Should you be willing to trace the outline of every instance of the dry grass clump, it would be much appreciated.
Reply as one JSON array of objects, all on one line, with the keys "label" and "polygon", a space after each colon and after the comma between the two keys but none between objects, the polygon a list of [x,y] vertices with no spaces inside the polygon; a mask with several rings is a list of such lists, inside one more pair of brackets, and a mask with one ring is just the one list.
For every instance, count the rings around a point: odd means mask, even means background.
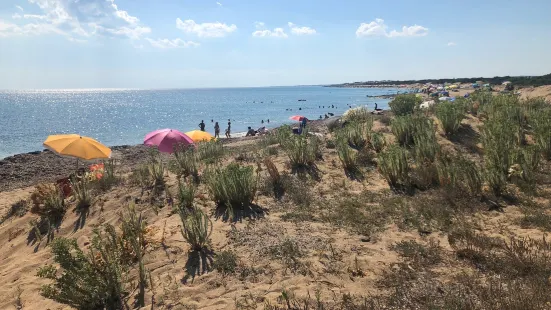
[{"label": "dry grass clump", "polygon": [[54,231],[60,226],[68,207],[65,203],[61,189],[57,186],[52,184],[41,184],[36,186],[35,190],[31,195],[32,206],[30,212],[39,216],[40,217],[38,221],[31,221],[31,230],[29,238],[33,240],[41,239],[43,235],[47,236],[49,242],[53,237]]},{"label": "dry grass clump", "polygon": [[192,182],[186,183],[179,179],[178,181],[177,196],[176,212],[185,212],[192,209],[196,191],[196,186]]},{"label": "dry grass clump", "polygon": [[106,161],[103,161],[103,166],[104,168],[103,173],[101,178],[97,181],[99,189],[102,191],[106,191],[110,189],[119,183],[120,179],[116,174],[116,169],[117,165],[114,159],[110,159]]},{"label": "dry grass clump", "polygon": [[0,225],[1,225],[8,220],[14,217],[21,217],[25,215],[28,211],[30,208],[30,201],[22,199],[11,205],[6,213],[0,219]]},{"label": "dry grass clump", "polygon": [[80,212],[85,212],[92,206],[93,202],[93,195],[90,182],[88,178],[84,177],[78,179],[73,177],[70,182],[71,184],[73,195],[76,201],[76,209]]}]

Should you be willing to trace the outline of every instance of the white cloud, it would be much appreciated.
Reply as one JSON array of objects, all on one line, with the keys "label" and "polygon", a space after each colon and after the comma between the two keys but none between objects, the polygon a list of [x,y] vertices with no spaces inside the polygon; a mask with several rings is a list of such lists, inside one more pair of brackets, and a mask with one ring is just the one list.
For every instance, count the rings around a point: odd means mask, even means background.
[{"label": "white cloud", "polygon": [[[151,33],[151,28],[140,23],[139,18],[131,15],[126,11],[119,9],[114,0],[28,0],[29,4],[34,4],[41,10],[41,14],[15,14],[11,17],[18,20],[34,20],[26,24],[21,21],[16,24],[5,24],[0,30],[0,36],[55,34],[67,36],[68,40],[72,42],[79,42],[91,36],[108,36],[126,38],[133,40],[141,40],[145,34]],[[18,10],[23,11],[23,7],[15,6]]]},{"label": "white cloud", "polygon": [[217,5],[221,7],[223,6],[222,3],[218,2],[216,2]]},{"label": "white cloud", "polygon": [[258,29],[263,29],[265,27],[265,23],[263,22],[257,22],[259,21],[255,22],[255,28]]},{"label": "white cloud", "polygon": [[223,37],[237,30],[237,26],[234,24],[228,25],[224,23],[217,22],[211,23],[204,23],[198,24],[193,20],[188,20],[182,21],[179,17],[176,20],[176,27],[181,30],[187,33],[191,33],[195,34],[200,37]]},{"label": "white cloud", "polygon": [[389,32],[387,31],[388,27],[385,23],[383,19],[378,18],[373,21],[369,23],[361,23],[356,32],[357,37],[379,36],[390,37],[396,37],[419,36],[426,36],[428,33],[428,28],[423,27],[418,25],[409,26],[403,26],[402,31],[393,30]]},{"label": "white cloud", "polygon": [[14,6],[22,12],[24,12],[24,10],[21,6],[17,5]]},{"label": "white cloud", "polygon": [[154,47],[165,49],[168,48],[180,48],[197,47],[201,44],[191,41],[185,41],[179,38],[173,39],[174,40],[166,39],[159,39],[155,40],[150,38],[146,38],[147,41]]},{"label": "white cloud", "polygon": [[291,33],[295,35],[312,35],[317,33],[315,29],[308,27],[300,27],[295,24],[291,22],[288,22],[289,29],[290,27],[291,29]]},{"label": "white cloud", "polygon": [[404,25],[401,32],[394,30],[390,32],[389,37],[410,36],[426,36],[428,33],[428,28],[422,27],[424,26],[415,25],[409,27],[405,26]]},{"label": "white cloud", "polygon": [[285,32],[283,28],[276,28],[272,30],[258,30],[253,32],[252,35],[254,37],[272,37],[287,38],[288,36]]},{"label": "white cloud", "polygon": [[71,42],[80,43],[85,43],[88,41],[83,39],[78,39],[71,37],[66,38]]},{"label": "white cloud", "polygon": [[449,46],[455,46],[458,45],[454,42],[450,42],[446,45]]}]

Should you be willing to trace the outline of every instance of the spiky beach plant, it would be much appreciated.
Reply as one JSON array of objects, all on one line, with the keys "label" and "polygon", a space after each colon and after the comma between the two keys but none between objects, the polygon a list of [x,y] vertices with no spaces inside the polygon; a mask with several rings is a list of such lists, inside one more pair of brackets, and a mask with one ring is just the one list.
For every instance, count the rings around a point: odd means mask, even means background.
[{"label": "spiky beach plant", "polygon": [[439,159],[437,163],[439,182],[441,186],[447,187],[455,189],[459,189],[470,195],[476,195],[480,194],[482,186],[482,178],[480,173],[480,169],[474,162],[459,155],[453,156],[449,154],[443,154]]},{"label": "spiky beach plant", "polygon": [[413,139],[415,146],[414,150],[415,158],[416,162],[420,164],[427,162],[432,163],[434,162],[439,152],[440,148],[436,140],[436,138],[433,121],[426,117],[420,117],[418,116],[413,118],[413,125],[414,129],[413,134]]},{"label": "spiky beach plant", "polygon": [[531,113],[530,123],[533,129],[535,141],[544,155],[547,160],[551,160],[551,108],[547,107]]},{"label": "spiky beach plant", "polygon": [[[212,141],[198,143],[197,148],[198,157],[205,162],[210,164],[219,162],[223,158],[225,154],[225,150],[221,141],[222,140],[210,140]],[[193,172],[193,169],[187,169],[189,170]]]},{"label": "spiky beach plant", "polygon": [[307,169],[313,167],[320,152],[320,143],[315,136],[309,136],[308,133],[303,131],[302,135],[292,135],[281,142],[284,150],[287,155],[294,170]]},{"label": "spiky beach plant", "polygon": [[257,180],[254,175],[253,167],[249,166],[241,166],[233,162],[225,167],[214,167],[207,171],[206,176],[206,183],[212,197],[219,207],[225,207],[231,218],[234,218],[237,210],[249,206],[254,199],[257,188]]},{"label": "spiky beach plant", "polygon": [[177,201],[176,207],[178,212],[183,211],[189,210],[193,207],[194,197],[195,199],[196,186],[191,182],[187,183],[180,179],[178,179],[178,188],[177,197],[178,203]]},{"label": "spiky beach plant", "polygon": [[145,306],[145,290],[148,286],[148,272],[144,264],[145,246],[146,242],[145,237],[145,233],[147,224],[143,218],[141,213],[138,213],[133,204],[127,207],[125,214],[124,212],[121,217],[122,223],[121,222],[122,235],[124,239],[130,246],[136,259],[138,266],[138,286],[137,305],[141,307]]},{"label": "spiky beach plant", "polygon": [[191,250],[196,251],[201,251],[208,248],[210,243],[210,236],[212,232],[212,223],[208,216],[201,210],[196,208],[187,214],[180,213],[180,217],[182,222],[182,226],[181,231],[183,238],[187,241],[190,246]]},{"label": "spiky beach plant", "polygon": [[178,177],[192,177],[196,183],[198,182],[199,172],[199,157],[195,148],[182,145],[180,145],[174,148],[174,156],[176,160],[177,166],[177,171]]},{"label": "spiky beach plant", "polygon": [[347,175],[355,175],[359,170],[357,159],[357,152],[352,149],[346,142],[341,139],[337,140],[336,147],[339,159],[340,160]]},{"label": "spiky beach plant", "polygon": [[386,145],[386,140],[383,134],[379,132],[372,132],[371,135],[370,142],[371,140],[371,145],[374,151],[378,153],[379,153],[383,150]]},{"label": "spiky beach plant", "polygon": [[397,145],[392,145],[378,155],[378,167],[379,171],[387,181],[391,187],[396,188],[403,186],[409,186],[409,168],[407,158],[407,150]]},{"label": "spiky beach plant", "polygon": [[77,210],[85,210],[92,206],[93,201],[92,192],[89,179],[85,177],[78,179],[73,177],[70,182],[72,189],[77,205]]},{"label": "spiky beach plant", "polygon": [[369,110],[365,107],[357,107],[359,108],[354,108],[347,111],[343,117],[343,119],[350,122],[365,123],[369,123],[369,122],[373,123],[373,116]]},{"label": "spiky beach plant", "polygon": [[447,102],[443,102],[438,104],[436,108],[436,115],[441,123],[442,124],[442,128],[447,136],[451,136],[457,132],[460,126],[461,122],[465,116],[464,113],[464,107],[457,103]]},{"label": "spiky beach plant", "polygon": [[371,130],[373,122],[371,118],[369,122],[352,122],[346,125],[346,127],[341,130],[337,135],[344,135],[347,139],[349,145],[357,150],[360,150],[367,146],[370,142],[371,134]]},{"label": "spiky beach plant", "polygon": [[414,123],[413,116],[409,115],[404,116],[399,116],[394,118],[391,122],[391,128],[392,132],[396,138],[397,142],[402,146],[413,145]]}]

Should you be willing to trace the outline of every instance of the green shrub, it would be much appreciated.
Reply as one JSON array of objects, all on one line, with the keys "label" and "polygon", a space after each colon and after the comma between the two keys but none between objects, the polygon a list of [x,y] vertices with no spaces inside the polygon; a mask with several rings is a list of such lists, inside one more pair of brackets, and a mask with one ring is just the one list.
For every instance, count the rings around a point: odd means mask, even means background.
[{"label": "green shrub", "polygon": [[405,115],[412,114],[415,109],[422,101],[422,99],[418,97],[414,94],[403,94],[401,95],[397,95],[389,104],[390,107],[395,116],[401,116]]},{"label": "green shrub", "polygon": [[174,149],[174,154],[177,165],[177,173],[178,177],[192,177],[197,183],[199,175],[198,171],[199,165],[199,160],[197,152],[193,147],[185,146],[180,146]]},{"label": "green shrub", "polygon": [[497,117],[486,121],[482,129],[481,137],[484,148],[484,155],[485,169],[484,174],[489,186],[497,196],[501,195],[506,186],[507,182],[509,168],[514,164],[514,155],[516,151],[518,143],[516,135],[517,131],[513,123],[501,117]]},{"label": "green shrub", "polygon": [[340,160],[347,175],[355,175],[359,170],[356,156],[357,152],[350,148],[348,144],[344,141],[340,140],[337,143],[337,152]]},{"label": "green shrub", "polygon": [[282,142],[283,148],[289,159],[294,170],[307,169],[315,166],[315,162],[321,152],[320,147],[320,143],[315,136],[310,136],[305,132],[300,135],[292,135]]},{"label": "green shrub", "polygon": [[407,146],[413,144],[413,140],[414,126],[413,116],[409,115],[404,116],[400,116],[396,117],[392,120],[391,125],[392,132],[396,138],[397,142],[402,146]]},{"label": "green shrub", "polygon": [[132,171],[132,173],[129,178],[131,183],[140,186],[142,190],[142,195],[144,190],[150,188],[152,183],[148,165],[146,164],[142,164]]},{"label": "green shrub", "polygon": [[191,183],[186,184],[179,179],[178,182],[177,200],[178,198],[177,207],[178,212],[185,212],[193,207],[193,203],[195,195],[196,189],[195,185]]},{"label": "green shrub", "polygon": [[59,187],[55,185],[38,185],[31,196],[33,203],[30,212],[40,216],[39,221],[35,221],[35,225],[32,226],[32,233],[34,230],[34,236],[40,240],[45,233],[48,237],[48,241],[52,240],[55,229],[59,227],[66,213],[68,207],[65,203],[63,196],[63,193]]},{"label": "green shrub", "polygon": [[392,145],[378,155],[378,167],[379,171],[387,181],[391,187],[396,188],[409,185],[409,168],[407,158],[407,150],[397,145]]},{"label": "green shrub", "polygon": [[414,151],[416,162],[420,164],[423,163],[433,163],[435,159],[439,152],[440,148],[437,142],[432,119],[424,117],[414,117],[413,120],[414,127],[413,136],[413,140],[415,144],[415,148]]},{"label": "green shrub", "polygon": [[334,140],[330,139],[328,139],[327,138],[325,147],[328,149],[334,149],[336,148],[336,144]]},{"label": "green shrub", "polygon": [[373,122],[373,116],[369,110],[365,107],[357,107],[359,108],[354,108],[349,110],[345,112],[345,114],[342,119],[351,122],[366,123]]},{"label": "green shrub", "polygon": [[461,156],[442,155],[437,164],[439,183],[443,186],[456,190],[458,189],[464,193],[471,195],[476,195],[480,194],[482,186],[482,179],[480,173],[480,168],[473,162]]},{"label": "green shrub", "polygon": [[254,175],[253,167],[249,166],[241,166],[235,163],[233,163],[223,168],[217,167],[207,172],[207,185],[214,201],[221,207],[225,207],[232,218],[235,216],[235,210],[242,209],[250,205],[254,199],[257,188],[257,181]]},{"label": "green shrub", "polygon": [[383,150],[386,145],[386,140],[383,134],[379,132],[372,132],[371,135],[370,142],[371,140],[371,145],[376,152],[379,153]]},{"label": "green shrub", "polygon": [[180,217],[182,222],[182,226],[181,231],[183,238],[188,242],[190,246],[192,251],[200,251],[204,250],[208,248],[210,243],[210,236],[212,232],[212,223],[208,217],[204,212],[199,209],[195,209],[187,215],[180,213]]},{"label": "green shrub", "polygon": [[542,151],[547,160],[551,160],[551,109],[547,106],[548,107],[533,112],[533,116],[531,118],[530,123],[532,126],[534,134],[534,139],[536,143]]},{"label": "green shrub", "polygon": [[363,149],[365,147],[369,144],[371,136],[372,121],[367,123],[352,122],[346,125],[347,126],[337,133],[337,136],[344,136],[340,138],[338,137],[336,139],[341,139],[346,138],[349,145],[357,150]]},{"label": "green shrub", "polygon": [[197,144],[197,154],[200,159],[208,163],[214,163],[218,162],[223,158],[225,154],[225,150],[221,140],[213,140],[206,142],[201,142]]},{"label": "green shrub", "polygon": [[464,117],[464,107],[456,102],[457,103],[448,102],[444,102],[437,105],[436,110],[436,115],[441,123],[442,124],[442,128],[447,136],[451,136],[457,132]]},{"label": "green shrub", "polygon": [[103,234],[98,230],[94,231],[88,255],[78,247],[76,239],[56,238],[52,243],[51,249],[54,262],[61,267],[62,272],[58,272],[53,265],[47,265],[39,269],[37,275],[42,278],[51,279],[53,283],[41,286],[41,295],[58,303],[65,304],[78,309],[123,309],[125,296],[129,293],[124,284],[128,273],[128,266],[121,264],[122,253],[119,244],[119,239],[115,232],[114,227],[108,225]]}]

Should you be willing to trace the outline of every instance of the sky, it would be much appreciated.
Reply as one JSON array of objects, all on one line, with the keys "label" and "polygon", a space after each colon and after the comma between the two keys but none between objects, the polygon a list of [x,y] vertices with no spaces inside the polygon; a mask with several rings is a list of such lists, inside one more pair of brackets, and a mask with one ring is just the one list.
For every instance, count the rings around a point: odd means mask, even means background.
[{"label": "sky", "polygon": [[441,1],[292,0],[218,0],[0,0],[0,89],[103,88],[167,88],[246,87],[325,84],[372,80],[442,78],[512,75],[538,75],[551,73],[551,0],[507,1],[481,0]]}]

